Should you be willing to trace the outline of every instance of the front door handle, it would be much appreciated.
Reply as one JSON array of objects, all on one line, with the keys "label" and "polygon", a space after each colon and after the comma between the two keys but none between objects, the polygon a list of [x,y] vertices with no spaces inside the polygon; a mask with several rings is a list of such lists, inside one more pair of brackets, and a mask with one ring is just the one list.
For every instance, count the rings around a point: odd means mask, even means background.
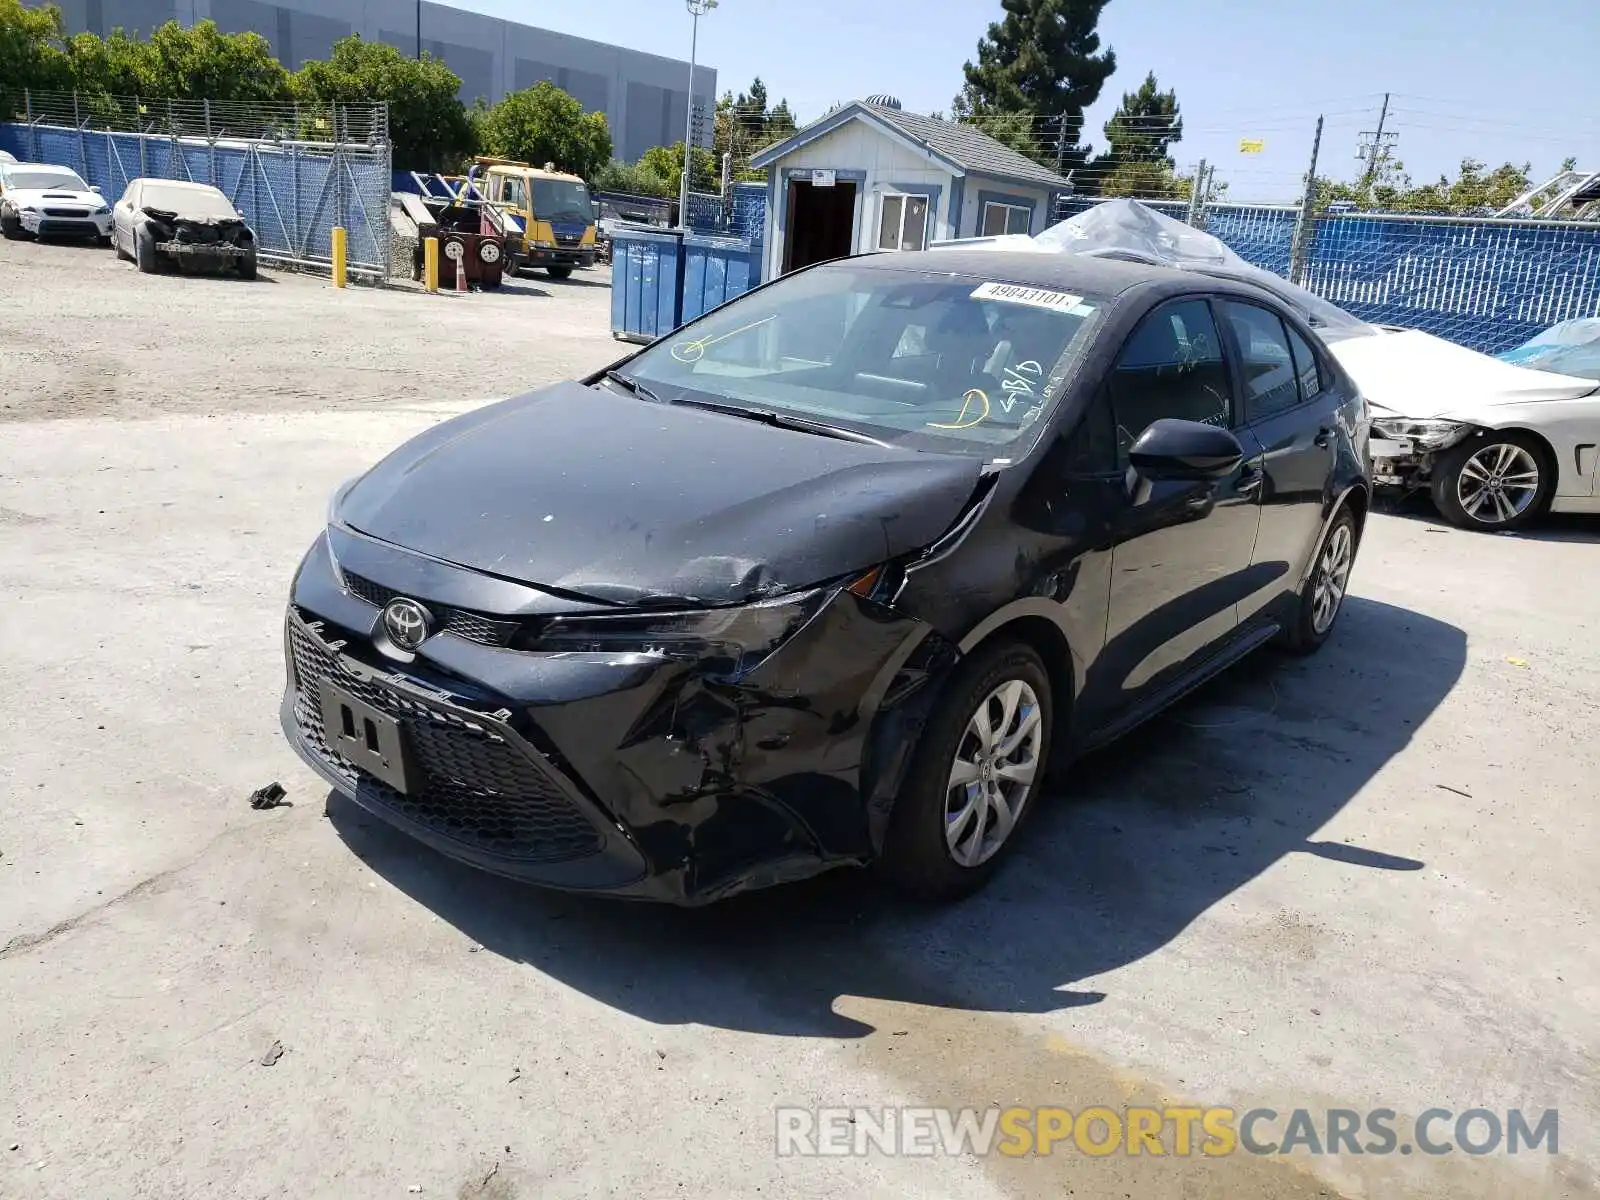
[{"label": "front door handle", "polygon": [[1330,444],[1337,431],[1336,427],[1332,426],[1322,426],[1314,439],[1314,443],[1317,447],[1325,448]]},{"label": "front door handle", "polygon": [[1265,479],[1265,474],[1259,467],[1247,466],[1242,471],[1235,490],[1238,495],[1245,498],[1252,498],[1261,488]]}]

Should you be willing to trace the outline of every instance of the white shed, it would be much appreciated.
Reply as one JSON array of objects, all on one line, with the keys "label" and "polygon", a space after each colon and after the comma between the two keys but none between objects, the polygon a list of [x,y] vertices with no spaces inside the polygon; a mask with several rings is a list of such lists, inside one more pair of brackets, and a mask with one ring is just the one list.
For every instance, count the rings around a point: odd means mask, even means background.
[{"label": "white shed", "polygon": [[848,103],[753,157],[751,166],[768,171],[764,279],[826,259],[877,250],[920,249],[932,240],[1009,233],[1037,234],[1046,228],[1055,196],[1071,189],[1067,180],[970,126],[905,111],[890,97]]}]

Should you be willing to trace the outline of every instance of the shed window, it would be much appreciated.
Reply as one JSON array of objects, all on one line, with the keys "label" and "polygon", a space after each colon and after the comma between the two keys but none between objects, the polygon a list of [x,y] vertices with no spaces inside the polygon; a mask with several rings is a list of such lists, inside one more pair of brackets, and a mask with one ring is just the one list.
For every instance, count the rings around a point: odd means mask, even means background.
[{"label": "shed window", "polygon": [[926,232],[928,213],[928,197],[920,195],[887,193],[883,195],[878,244],[880,250],[899,250],[914,251],[923,249],[926,243]]},{"label": "shed window", "polygon": [[1031,210],[1025,207],[987,201],[984,205],[982,217],[981,236],[987,237],[1008,234],[1026,234],[1030,233]]}]

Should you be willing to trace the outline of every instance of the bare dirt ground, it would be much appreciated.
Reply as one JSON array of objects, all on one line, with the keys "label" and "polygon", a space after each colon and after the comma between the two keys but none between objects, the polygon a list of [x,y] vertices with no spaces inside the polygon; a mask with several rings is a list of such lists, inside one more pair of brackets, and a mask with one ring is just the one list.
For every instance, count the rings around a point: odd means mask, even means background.
[{"label": "bare dirt ground", "polygon": [[[1373,517],[1336,636],[1311,660],[1260,656],[1072,774],[991,891],[946,911],[906,907],[851,873],[691,912],[563,897],[481,876],[420,849],[330,795],[280,739],[281,609],[295,563],[322,523],[330,489],[404,438],[470,404],[615,358],[603,289],[527,282],[546,295],[428,299],[278,277],[261,284],[139,277],[104,252],[0,243],[0,605],[0,1196],[45,1200],[195,1197],[807,1197],[1211,1200],[1600,1197],[1600,959],[1595,955],[1600,757],[1600,524],[1565,522],[1522,537],[1474,537],[1417,515]],[[1427,1109],[1559,1109],[1559,1153],[1192,1157],[777,1157],[775,1106],[1051,1104],[1072,1109],[1140,1103],[1395,1110],[1402,1141]],[[293,807],[252,812],[247,795],[280,779]],[[432,356],[446,329],[462,340],[442,384]]]},{"label": "bare dirt ground", "polygon": [[479,399],[513,394],[528,381],[546,380],[602,366],[628,349],[609,338],[609,272],[603,266],[559,282],[542,273],[524,275],[495,293],[425,295],[403,290],[333,289],[326,280],[264,269],[251,283],[229,276],[140,275],[133,266],[90,244],[17,242],[0,244],[0,422],[100,416],[130,419],[160,412],[310,411],[424,400]]}]

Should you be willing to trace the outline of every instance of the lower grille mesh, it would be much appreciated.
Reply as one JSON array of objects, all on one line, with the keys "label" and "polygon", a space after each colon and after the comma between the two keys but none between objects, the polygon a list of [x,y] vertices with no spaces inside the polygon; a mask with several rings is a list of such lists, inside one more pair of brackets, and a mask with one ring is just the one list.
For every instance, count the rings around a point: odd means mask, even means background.
[{"label": "lower grille mesh", "polygon": [[[547,773],[493,729],[375,682],[356,678],[341,670],[331,652],[293,623],[289,633],[296,685],[295,716],[301,731],[318,756],[369,799],[376,800],[422,826],[478,850],[530,862],[567,861],[598,852],[598,832]],[[326,679],[363,702],[399,719],[420,778],[411,795],[405,795],[361,771],[331,751],[325,736],[319,701],[320,682]]]}]

